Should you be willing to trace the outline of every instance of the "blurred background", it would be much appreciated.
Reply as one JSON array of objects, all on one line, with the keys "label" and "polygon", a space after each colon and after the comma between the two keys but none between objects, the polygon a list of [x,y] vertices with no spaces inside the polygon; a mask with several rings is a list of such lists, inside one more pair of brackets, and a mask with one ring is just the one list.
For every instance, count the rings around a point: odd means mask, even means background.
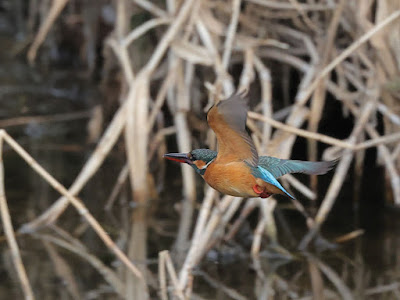
[{"label": "blurred background", "polygon": [[[47,299],[400,299],[400,176],[400,2],[388,0],[284,0],[164,0],[98,0],[2,0],[0,6],[0,126],[43,167],[84,204],[93,217],[140,271],[143,281],[114,255],[112,246],[104,244],[83,211],[79,212],[25,161],[6,138],[3,142],[4,186],[10,216],[29,283],[20,284],[21,276],[14,267],[15,251],[10,249],[5,227],[1,230],[0,299],[40,298]],[[260,155],[307,160],[338,160],[337,167],[326,175],[316,178],[304,175],[284,176],[281,182],[298,199],[294,201],[279,196],[263,199],[244,199],[216,194],[189,166],[164,161],[163,154],[201,148],[217,149],[216,140],[206,121],[206,113],[215,102],[241,90],[248,90],[250,111],[247,126]]]}]

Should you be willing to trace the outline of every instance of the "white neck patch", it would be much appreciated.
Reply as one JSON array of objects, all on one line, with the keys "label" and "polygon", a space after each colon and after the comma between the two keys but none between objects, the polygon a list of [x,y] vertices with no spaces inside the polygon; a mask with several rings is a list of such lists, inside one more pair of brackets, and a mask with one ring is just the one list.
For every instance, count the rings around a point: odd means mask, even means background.
[{"label": "white neck patch", "polygon": [[207,168],[215,159],[216,158],[213,159],[206,164],[202,167],[199,169],[203,170]]}]

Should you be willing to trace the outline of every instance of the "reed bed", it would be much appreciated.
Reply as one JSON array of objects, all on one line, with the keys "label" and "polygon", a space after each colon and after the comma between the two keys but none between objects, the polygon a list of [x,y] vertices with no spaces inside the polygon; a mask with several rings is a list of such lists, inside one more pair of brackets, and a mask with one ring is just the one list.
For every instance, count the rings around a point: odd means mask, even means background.
[{"label": "reed bed", "polygon": [[[297,245],[299,250],[306,250],[318,235],[354,163],[356,177],[363,173],[363,159],[368,148],[377,148],[377,163],[384,167],[388,185],[387,202],[400,206],[400,106],[399,102],[400,38],[400,5],[393,1],[315,1],[209,0],[197,1],[191,0],[175,1],[119,0],[111,3],[116,13],[113,29],[102,42],[105,78],[111,74],[111,65],[121,72],[118,108],[87,161],[69,189],[65,188],[39,165],[5,130],[0,131],[0,141],[8,144],[41,176],[61,194],[60,198],[42,214],[19,229],[19,234],[29,234],[43,242],[54,264],[61,266],[56,273],[68,281],[72,298],[80,297],[70,272],[53,245],[75,253],[93,265],[120,297],[128,299],[146,299],[156,293],[160,299],[202,299],[193,288],[196,277],[201,277],[232,299],[248,299],[238,291],[223,285],[196,269],[208,251],[218,244],[232,239],[249,214],[258,209],[259,215],[250,253],[257,276],[255,295],[260,299],[276,296],[299,297],[305,295],[288,280],[266,274],[260,254],[266,243],[288,259],[296,258],[280,245],[273,213],[278,201],[273,197],[266,199],[244,199],[219,195],[209,187],[205,188],[204,199],[196,199],[196,178],[190,167],[182,166],[182,196],[179,225],[173,246],[158,254],[158,274],[154,275],[143,262],[147,260],[147,235],[150,191],[163,183],[149,167],[151,161],[166,169],[161,156],[166,150],[167,136],[175,135],[178,152],[187,152],[200,145],[216,149],[216,139],[201,119],[214,103],[238,91],[249,91],[251,109],[247,124],[259,153],[284,158],[297,158],[292,152],[297,138],[306,138],[308,145],[308,160],[337,159],[338,163],[325,195],[318,194],[316,177],[307,184],[290,175],[281,179],[285,187],[295,190],[301,201],[294,200],[294,207],[303,215],[309,231]],[[130,232],[123,252],[109,237],[78,195],[101,166],[121,138],[125,144],[126,163],[116,181],[106,206],[110,210],[124,183],[128,180],[131,188],[130,197],[136,204],[130,219]],[[69,204],[73,205],[110,249],[122,262],[125,270],[123,275],[106,266],[73,237],[54,226]],[[365,290],[351,289],[344,283],[342,274],[338,274],[317,258],[307,253],[306,258],[314,297],[319,299],[339,296],[344,299],[354,299],[358,294],[373,295],[399,290],[398,283],[373,287]],[[47,6],[33,7],[27,23],[32,33],[37,32],[27,53],[28,61],[34,64],[46,38],[51,38],[51,28],[63,17],[76,13],[83,18],[93,6],[89,1],[79,9],[75,6],[78,1],[56,0]],[[344,140],[318,132],[328,100],[340,106],[343,117],[354,120],[349,134]],[[33,296],[19,253],[7,211],[2,208],[2,218],[26,299]],[[89,69],[93,64],[93,46],[88,43],[83,51],[83,58]],[[146,20],[131,28],[132,18],[138,15],[146,16]],[[322,200],[315,214],[306,207],[314,205],[316,199]],[[35,19],[36,13],[41,16],[38,30],[29,20]],[[7,206],[0,182],[0,205]],[[44,226],[52,228],[53,234],[40,233]],[[343,240],[358,237],[359,231],[347,235]],[[329,280],[329,287],[323,284],[322,274]],[[324,144],[322,154],[318,150],[318,143]],[[196,209],[196,202],[201,202],[200,210]],[[169,114],[173,125],[168,127]],[[82,28],[93,28],[87,23]],[[194,129],[201,134],[193,135]]]}]

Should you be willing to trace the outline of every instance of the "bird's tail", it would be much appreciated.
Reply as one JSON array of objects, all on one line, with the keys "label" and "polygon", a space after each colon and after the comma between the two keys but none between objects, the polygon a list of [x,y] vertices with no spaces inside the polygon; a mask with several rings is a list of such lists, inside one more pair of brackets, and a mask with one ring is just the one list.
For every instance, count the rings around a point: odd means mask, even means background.
[{"label": "bird's tail", "polygon": [[336,165],[337,161],[338,160],[335,160],[331,161],[321,161],[317,162],[303,161],[291,161],[290,163],[294,165],[296,167],[292,168],[296,171],[292,173],[302,173],[312,175],[321,175],[326,173],[330,170]]},{"label": "bird's tail", "polygon": [[328,161],[313,162],[297,160],[279,159],[274,157],[266,156],[261,156],[259,159],[259,165],[270,172],[276,179],[286,174],[291,173],[303,173],[311,175],[320,175],[326,173],[334,167],[338,160]]}]

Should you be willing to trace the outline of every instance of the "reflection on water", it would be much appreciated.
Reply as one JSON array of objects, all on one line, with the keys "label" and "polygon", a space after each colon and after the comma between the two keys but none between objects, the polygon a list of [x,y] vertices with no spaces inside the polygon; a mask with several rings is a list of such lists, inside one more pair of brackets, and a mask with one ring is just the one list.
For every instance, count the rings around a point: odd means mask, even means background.
[{"label": "reflection on water", "polygon": [[[258,213],[252,214],[242,226],[233,240],[215,245],[195,270],[193,288],[196,297],[206,299],[358,299],[400,299],[400,222],[397,211],[380,207],[382,191],[382,174],[371,168],[359,201],[359,210],[353,210],[351,183],[347,186],[323,229],[324,237],[330,240],[359,228],[366,230],[363,236],[334,247],[313,247],[309,254],[296,252],[296,246],[306,231],[304,220],[298,213],[284,207],[285,201],[275,214],[279,233],[279,242],[289,253],[265,240],[258,260],[253,260],[249,253]],[[90,103],[81,100],[90,98],[93,87],[70,73],[55,71],[46,75],[26,66],[23,61],[15,60],[0,65],[0,118],[4,119],[24,115],[52,114],[71,112],[88,108]],[[87,299],[109,299],[118,298],[96,269],[80,256],[40,239],[40,235],[18,236],[18,242],[22,252],[22,257],[37,298],[56,299],[82,298]],[[67,122],[53,123],[29,123],[20,126],[6,128],[32,155],[43,166],[66,186],[70,185],[90,153],[90,147],[85,145],[86,134],[85,130],[86,120],[81,119]],[[125,186],[111,213],[106,213],[103,208],[123,163],[122,156],[116,150],[90,182],[80,195],[91,211],[123,249],[127,248],[132,209],[129,203],[129,191]],[[39,214],[58,198],[57,193],[32,171],[9,149],[5,147],[6,191],[14,227],[18,227]],[[172,248],[179,221],[174,205],[181,198],[180,184],[172,180],[178,169],[171,168],[165,185],[169,187],[158,199],[153,201],[148,221],[148,238],[147,260],[138,263],[147,264],[151,271],[157,272],[157,259],[159,251]],[[57,222],[57,227],[45,228],[42,233],[70,239],[77,243],[82,243],[86,249],[104,263],[120,272],[121,266],[71,207]],[[17,299],[22,297],[6,241],[1,237],[0,299]],[[157,298],[156,289],[152,290],[153,297]],[[57,270],[56,266],[62,266],[64,270]]]},{"label": "reflection on water", "polygon": [[[195,269],[194,293],[204,299],[313,299],[313,295],[327,299],[395,299],[399,292],[399,220],[396,212],[382,209],[370,204],[374,199],[364,198],[365,204],[360,216],[351,211],[351,198],[343,197],[338,200],[338,205],[333,212],[329,221],[323,229],[324,235],[331,240],[356,228],[362,228],[366,230],[364,235],[336,247],[323,250],[318,246],[309,253],[298,253],[295,247],[305,232],[304,220],[294,211],[288,210],[285,201],[275,214],[278,228],[280,244],[290,251],[290,255],[264,241],[259,260],[252,260],[249,253],[257,213],[252,214],[231,242],[218,244],[210,250],[201,264]],[[54,266],[59,260],[50,259],[51,253],[47,244],[33,236],[21,236],[18,240],[26,267],[37,297],[56,299],[71,296],[71,286],[76,285],[76,290],[80,297],[92,299],[111,299],[117,297],[96,270],[80,257],[68,251],[55,247],[59,257],[69,266],[73,282],[67,282],[58,276]],[[23,164],[12,152],[8,151],[5,156],[7,181],[7,194],[15,228],[38,214],[57,198],[57,194]],[[126,247],[131,209],[127,200],[129,193],[125,191],[111,214],[105,214],[103,207],[122,163],[116,159],[108,161],[81,195],[90,209],[112,236],[122,247]],[[177,215],[172,206],[180,196],[179,186],[169,181],[170,189],[160,196],[162,200],[153,202],[152,215],[148,222],[148,265],[151,271],[157,271],[156,261],[158,252],[171,247],[178,224]],[[47,145],[75,143],[83,138],[80,130],[73,134],[80,138],[76,140],[57,137],[43,137],[39,140],[32,138],[26,139],[25,147],[49,170],[66,185],[74,178],[89,152],[83,148],[77,151],[48,150]],[[56,224],[76,238],[105,263],[118,269],[118,264],[91,230],[86,227],[74,210],[70,208]],[[21,297],[7,245],[3,240],[1,244],[2,261],[1,270],[0,300]],[[57,237],[60,231],[49,228],[43,231]]]},{"label": "reflection on water", "polygon": [[[252,299],[385,299],[398,299],[399,294],[399,229],[400,221],[396,212],[373,208],[372,210],[364,211],[360,218],[367,222],[364,218],[371,217],[371,222],[375,227],[369,231],[368,226],[356,227],[365,229],[365,234],[358,238],[339,245],[329,244],[325,250],[317,247],[309,253],[301,253],[290,247],[290,255],[286,257],[277,249],[265,243],[262,252],[258,261],[252,260],[249,254],[249,249],[242,243],[227,245],[221,245],[209,252],[208,261],[203,263],[196,272],[198,279],[198,287],[206,299],[224,299],[229,296],[234,299],[244,299],[240,296]],[[340,214],[332,214],[330,224],[324,227],[324,234],[332,238],[337,237],[346,232],[343,228],[349,228],[348,222],[356,222],[356,217],[343,218]],[[291,230],[305,225],[296,218],[292,219],[292,212],[279,211],[282,215],[278,220],[283,218]],[[299,231],[293,230],[293,238],[299,242],[302,236]],[[284,234],[280,234],[280,242],[285,245],[290,243]],[[279,230],[283,227],[278,221]],[[340,222],[344,226],[337,226]],[[366,202],[374,199],[365,199]],[[346,202],[343,206],[348,206]]]}]

